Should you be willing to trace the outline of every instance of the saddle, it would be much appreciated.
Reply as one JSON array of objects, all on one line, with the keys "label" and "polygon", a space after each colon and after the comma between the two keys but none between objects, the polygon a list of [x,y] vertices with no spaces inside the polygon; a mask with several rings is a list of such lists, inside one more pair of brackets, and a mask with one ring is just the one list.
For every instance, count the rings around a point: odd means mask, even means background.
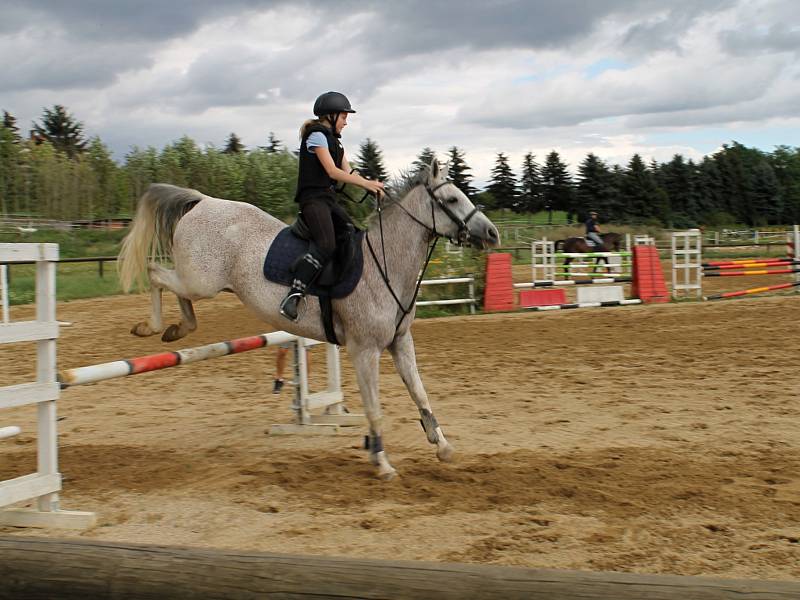
[{"label": "saddle", "polygon": [[[307,294],[319,297],[327,339],[332,343],[338,344],[333,328],[331,300],[347,297],[354,290],[360,279],[363,271],[363,259],[362,242],[365,232],[356,228],[354,224],[348,223],[336,233],[337,249],[333,257],[324,267],[319,277],[308,287]],[[269,281],[290,287],[292,283],[295,262],[308,251],[313,242],[308,227],[300,214],[295,223],[281,230],[270,245],[264,262],[263,271],[265,278]]]}]

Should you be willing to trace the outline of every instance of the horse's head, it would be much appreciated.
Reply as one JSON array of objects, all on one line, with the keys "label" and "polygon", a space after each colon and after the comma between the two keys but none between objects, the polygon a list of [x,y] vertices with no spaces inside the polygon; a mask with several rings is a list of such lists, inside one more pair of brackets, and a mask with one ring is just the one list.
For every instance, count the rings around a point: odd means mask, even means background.
[{"label": "horse's head", "polygon": [[440,166],[439,162],[434,158],[421,182],[427,192],[431,205],[431,214],[434,232],[448,238],[461,245],[471,245],[477,248],[497,247],[500,242],[499,232],[491,220],[478,210],[465,194],[451,181],[447,177],[447,167]]}]

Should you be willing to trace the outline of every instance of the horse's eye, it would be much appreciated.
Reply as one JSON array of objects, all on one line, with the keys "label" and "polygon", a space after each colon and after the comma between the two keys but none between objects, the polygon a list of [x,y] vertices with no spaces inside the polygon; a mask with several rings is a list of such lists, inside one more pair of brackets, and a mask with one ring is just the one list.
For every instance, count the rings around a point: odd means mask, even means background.
[{"label": "horse's eye", "polygon": [[457,203],[459,199],[456,197],[451,197],[447,199],[447,201],[449,204],[453,204]]}]

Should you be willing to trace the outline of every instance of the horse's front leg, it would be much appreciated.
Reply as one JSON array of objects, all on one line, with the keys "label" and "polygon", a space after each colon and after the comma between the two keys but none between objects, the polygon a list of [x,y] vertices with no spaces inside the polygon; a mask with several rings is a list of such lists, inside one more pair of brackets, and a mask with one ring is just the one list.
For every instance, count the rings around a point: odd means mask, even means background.
[{"label": "horse's front leg", "polygon": [[418,372],[413,341],[410,331],[398,336],[389,348],[397,370],[419,410],[422,424],[429,442],[437,445],[437,457],[442,461],[450,461],[454,453],[454,448],[446,439],[432,411],[430,403]]},{"label": "horse's front leg", "polygon": [[384,480],[392,479],[397,473],[389,462],[383,447],[382,436],[382,416],[379,395],[379,362],[380,352],[375,348],[358,348],[351,352],[352,359],[366,416],[370,426],[369,443],[370,459],[373,465],[378,466],[378,476]]},{"label": "horse's front leg", "polygon": [[596,257],[595,261],[595,265],[593,269],[593,273],[596,273],[600,267],[601,263],[605,263],[606,267],[605,267],[607,272],[610,272],[609,262],[607,257]]}]

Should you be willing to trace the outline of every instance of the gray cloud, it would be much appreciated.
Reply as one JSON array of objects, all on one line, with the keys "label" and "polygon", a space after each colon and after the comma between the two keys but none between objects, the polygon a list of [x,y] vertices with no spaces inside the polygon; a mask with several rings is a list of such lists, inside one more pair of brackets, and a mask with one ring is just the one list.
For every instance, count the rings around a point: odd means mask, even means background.
[{"label": "gray cloud", "polygon": [[67,2],[60,0],[26,0],[24,4],[17,1],[0,2],[0,12],[6,20],[5,10],[9,10],[14,17],[15,29],[25,26],[33,28],[54,25],[67,32],[75,39],[138,41],[162,41],[193,32],[205,22],[231,14],[235,14],[251,9],[267,9],[281,2],[265,0],[228,0],[221,2],[214,0],[138,0],[134,2],[123,0],[78,0]]},{"label": "gray cloud", "polygon": [[681,52],[681,40],[695,21],[701,17],[731,8],[736,4],[735,0],[706,0],[702,2],[673,2],[662,6],[661,10],[655,10],[650,14],[640,14],[638,20],[628,26],[621,38],[621,48],[629,53],[640,54],[645,54],[655,51],[666,51]]},{"label": "gray cloud", "polygon": [[57,35],[50,35],[46,32],[35,32],[28,35],[11,37],[0,37],[0,55],[14,58],[5,60],[0,71],[0,91],[6,92],[39,88],[58,90],[75,88],[90,89],[103,88],[113,83],[120,74],[130,70],[150,67],[153,63],[152,57],[142,53],[136,44],[73,44]]},{"label": "gray cloud", "polygon": [[381,0],[144,0],[137,3],[118,0],[0,0],[0,50],[5,66],[0,72],[0,93],[7,108],[25,118],[37,116],[24,112],[61,102],[122,154],[129,144],[159,144],[187,133],[199,141],[221,140],[230,130],[261,140],[271,128],[288,140],[317,93],[333,88],[347,92],[360,110],[347,133],[350,140],[366,134],[385,140],[387,155],[402,157],[425,145],[461,145],[488,160],[507,143],[523,144],[532,130],[569,148],[570,131],[607,133],[596,144],[618,144],[617,137],[651,128],[747,120],[758,122],[774,116],[796,116],[791,99],[798,95],[798,69],[791,66],[800,45],[795,0],[670,0],[561,0],[487,0],[482,3],[409,0],[394,3]]},{"label": "gray cloud", "polygon": [[756,30],[749,29],[737,30],[728,30],[720,33],[720,41],[723,48],[731,54],[737,56],[745,56],[762,53],[774,53],[785,52],[800,53],[800,29],[785,23],[774,23],[768,29]]}]

